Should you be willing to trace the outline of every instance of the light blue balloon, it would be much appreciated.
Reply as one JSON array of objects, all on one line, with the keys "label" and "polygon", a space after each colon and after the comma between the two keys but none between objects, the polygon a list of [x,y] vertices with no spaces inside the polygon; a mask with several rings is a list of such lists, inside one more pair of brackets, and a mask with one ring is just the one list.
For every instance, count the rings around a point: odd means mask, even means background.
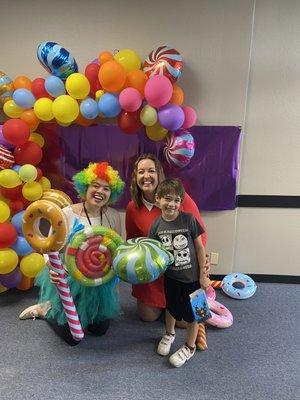
[{"label": "light blue balloon", "polygon": [[51,75],[52,76],[48,76],[45,80],[45,88],[46,90],[51,96],[56,97],[63,95],[66,93],[64,82],[59,78],[55,76]]},{"label": "light blue balloon", "polygon": [[98,107],[98,103],[93,99],[91,98],[87,98],[81,102],[80,107],[80,111],[83,117],[84,117],[87,119],[93,119],[97,117],[99,113]]},{"label": "light blue balloon", "polygon": [[21,166],[17,164],[16,164],[11,168],[18,173],[20,168],[21,168]]},{"label": "light blue balloon", "polygon": [[26,109],[32,108],[36,100],[35,96],[34,96],[30,90],[23,88],[18,88],[20,89],[16,89],[13,93],[13,99],[16,104],[20,107]]},{"label": "light blue balloon", "polygon": [[23,216],[25,212],[26,211],[20,211],[20,212],[16,214],[12,217],[11,222],[17,230],[18,234],[23,235],[22,227],[23,221],[22,223]]},{"label": "light blue balloon", "polygon": [[29,254],[34,251],[27,241],[23,236],[18,236],[17,240],[16,241],[12,246],[12,249],[20,256],[24,256]]},{"label": "light blue balloon", "polygon": [[115,117],[120,114],[121,110],[121,109],[118,98],[116,95],[109,93],[104,93],[100,98],[98,104],[98,108],[101,113],[106,117],[110,118]]}]

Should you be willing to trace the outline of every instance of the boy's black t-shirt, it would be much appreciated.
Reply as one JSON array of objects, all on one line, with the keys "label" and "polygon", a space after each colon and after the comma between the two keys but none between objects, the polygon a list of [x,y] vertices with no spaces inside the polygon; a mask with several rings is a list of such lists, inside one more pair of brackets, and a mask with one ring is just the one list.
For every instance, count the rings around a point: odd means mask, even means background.
[{"label": "boy's black t-shirt", "polygon": [[169,266],[165,273],[166,276],[179,281],[188,283],[199,280],[199,266],[194,245],[194,239],[201,235],[204,231],[193,215],[185,212],[179,212],[178,217],[173,221],[165,221],[162,217],[158,217],[154,222],[150,228],[149,237],[160,241],[168,251],[170,251],[174,256],[174,263]]}]

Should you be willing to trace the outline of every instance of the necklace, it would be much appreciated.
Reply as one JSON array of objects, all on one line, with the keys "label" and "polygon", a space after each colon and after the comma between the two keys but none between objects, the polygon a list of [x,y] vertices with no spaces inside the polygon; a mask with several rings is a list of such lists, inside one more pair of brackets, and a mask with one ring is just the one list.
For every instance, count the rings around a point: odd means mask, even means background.
[{"label": "necklace", "polygon": [[[108,222],[110,228],[112,229],[112,227],[107,215],[104,211],[104,214],[103,212],[102,208],[100,208],[100,224],[102,227],[103,223],[103,213],[105,216]],[[83,204],[83,208],[86,216],[88,220],[90,226],[92,226],[92,225],[89,215],[87,211],[84,202]]]}]

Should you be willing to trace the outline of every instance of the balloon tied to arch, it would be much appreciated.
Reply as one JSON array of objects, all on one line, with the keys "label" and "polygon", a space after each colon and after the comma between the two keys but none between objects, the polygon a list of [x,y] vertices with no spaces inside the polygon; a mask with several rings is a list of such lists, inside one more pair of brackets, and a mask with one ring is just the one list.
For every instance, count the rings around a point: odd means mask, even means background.
[{"label": "balloon tied to arch", "polygon": [[4,113],[14,121],[12,130],[4,127],[5,139],[14,145],[20,145],[20,139],[15,132],[22,128],[26,130],[26,124],[31,132],[37,128],[40,121],[55,121],[62,126],[76,124],[87,126],[98,124],[105,118],[117,119],[118,126],[125,134],[136,134],[144,127],[146,136],[153,141],[164,141],[164,154],[167,162],[172,166],[185,167],[194,155],[195,145],[193,137],[187,130],[196,123],[197,116],[194,108],[184,104],[184,90],[176,83],[182,74],[183,64],[183,57],[176,49],[163,45],[152,51],[144,61],[131,49],[123,49],[114,52],[101,51],[98,57],[87,65],[82,73],[78,72],[78,66],[73,56],[65,49],[55,42],[42,42],[37,49],[37,58],[49,74],[46,78],[39,77],[33,80],[25,76],[19,76],[13,81],[4,73],[0,73],[0,106],[3,106]]}]

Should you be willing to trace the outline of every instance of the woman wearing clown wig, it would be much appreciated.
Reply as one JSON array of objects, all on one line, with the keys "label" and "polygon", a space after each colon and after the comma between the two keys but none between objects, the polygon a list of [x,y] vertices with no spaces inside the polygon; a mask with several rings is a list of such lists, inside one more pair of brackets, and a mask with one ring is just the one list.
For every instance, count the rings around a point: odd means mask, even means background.
[{"label": "woman wearing clown wig", "polygon": [[[89,166],[73,176],[74,186],[82,201],[67,207],[62,210],[66,216],[69,230],[71,230],[74,223],[78,221],[85,226],[101,225],[111,228],[121,235],[121,220],[119,212],[107,205],[115,202],[123,192],[124,184],[117,171],[112,168],[107,162],[90,163]],[[113,280],[104,285],[90,287],[84,286],[68,275],[68,281],[75,305],[83,328],[95,335],[104,335],[109,327],[110,319],[118,317],[120,313],[119,299],[115,281]],[[24,310],[20,315],[19,319],[40,318],[45,318],[56,332],[71,346],[80,343],[72,338],[69,329],[58,292],[55,285],[58,281],[56,273],[50,269],[48,274],[48,268],[45,268],[36,280],[36,285],[40,287],[39,303]]]}]

